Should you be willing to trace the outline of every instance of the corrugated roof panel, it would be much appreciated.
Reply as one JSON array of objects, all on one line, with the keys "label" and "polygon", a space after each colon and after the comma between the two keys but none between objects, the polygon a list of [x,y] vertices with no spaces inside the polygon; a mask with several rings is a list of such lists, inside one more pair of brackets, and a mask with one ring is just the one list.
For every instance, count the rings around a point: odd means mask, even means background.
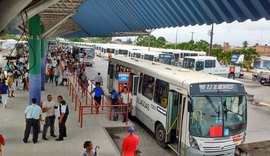
[{"label": "corrugated roof panel", "polygon": [[82,5],[78,8],[77,13],[71,18],[90,36],[106,36],[116,34],[115,32],[121,32],[136,31],[148,29],[169,27],[195,25],[210,24],[214,23],[219,24],[225,22],[229,23],[235,21],[241,22],[249,19],[254,21],[263,18],[270,19],[270,0],[85,0]]}]

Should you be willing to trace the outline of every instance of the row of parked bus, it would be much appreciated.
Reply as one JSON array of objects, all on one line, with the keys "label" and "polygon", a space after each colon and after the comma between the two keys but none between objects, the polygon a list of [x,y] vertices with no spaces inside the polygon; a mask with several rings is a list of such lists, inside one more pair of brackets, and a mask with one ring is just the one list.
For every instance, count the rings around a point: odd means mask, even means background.
[{"label": "row of parked bus", "polygon": [[148,51],[148,47],[135,46],[127,45],[106,44],[96,44],[95,47],[96,55],[103,58],[107,58],[115,56],[125,56],[138,58],[153,61],[159,62],[171,65],[175,65],[178,66],[182,64],[183,60],[184,57],[189,56],[206,56],[206,52],[200,51],[177,50],[173,49],[152,48]]}]

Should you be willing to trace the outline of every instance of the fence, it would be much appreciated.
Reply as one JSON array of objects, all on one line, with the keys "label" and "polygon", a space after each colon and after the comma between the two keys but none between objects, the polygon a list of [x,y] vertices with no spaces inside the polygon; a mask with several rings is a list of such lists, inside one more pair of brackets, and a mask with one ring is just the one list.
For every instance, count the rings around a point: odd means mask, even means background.
[{"label": "fence", "polygon": [[[92,115],[94,114],[102,115],[107,114],[110,121],[111,119],[112,121],[113,109],[117,107],[120,108],[120,111],[114,112],[119,115],[126,113],[126,124],[128,124],[128,105],[121,104],[117,105],[112,105],[111,101],[109,97],[105,95],[102,96],[101,104],[99,105],[96,101],[91,93],[93,89],[95,86],[93,81],[89,79],[87,79],[90,85],[90,90],[88,86],[83,84],[79,78],[77,74],[69,72],[69,75],[67,79],[69,96],[71,96],[72,100],[72,103],[74,103],[74,109],[76,112],[79,107],[78,123],[79,122],[80,122],[80,126],[82,129],[84,120],[83,120],[85,115]],[[101,112],[97,111],[100,107],[101,108]],[[126,111],[122,111],[124,107]],[[94,111],[94,110],[96,110],[96,114]]]}]

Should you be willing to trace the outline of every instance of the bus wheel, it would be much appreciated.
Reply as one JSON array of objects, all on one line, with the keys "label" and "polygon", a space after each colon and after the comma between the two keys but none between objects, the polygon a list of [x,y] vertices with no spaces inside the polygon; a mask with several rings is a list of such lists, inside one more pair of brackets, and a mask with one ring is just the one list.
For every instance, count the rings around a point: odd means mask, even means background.
[{"label": "bus wheel", "polygon": [[235,79],[235,74],[234,73],[230,73],[228,76],[228,78],[233,79]]},{"label": "bus wheel", "polygon": [[156,127],[156,132],[155,133],[157,142],[161,147],[165,148],[166,146],[165,141],[166,135],[165,137],[166,133],[166,132],[162,124],[160,122]]}]

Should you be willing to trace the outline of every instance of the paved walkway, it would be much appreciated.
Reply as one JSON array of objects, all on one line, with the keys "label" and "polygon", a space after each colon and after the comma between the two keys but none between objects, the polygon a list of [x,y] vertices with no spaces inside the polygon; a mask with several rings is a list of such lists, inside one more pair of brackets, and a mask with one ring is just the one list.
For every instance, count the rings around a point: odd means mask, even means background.
[{"label": "paved walkway", "polygon": [[[109,136],[105,130],[105,127],[125,127],[126,125],[120,122],[109,121],[107,115],[91,115],[84,117],[84,127],[79,129],[78,116],[78,111],[74,112],[74,106],[71,101],[71,98],[68,94],[67,88],[62,86],[56,87],[52,84],[46,84],[47,91],[42,91],[42,101],[44,101],[48,93],[49,94],[53,95],[54,101],[58,95],[62,95],[68,103],[70,107],[70,114],[67,121],[67,129],[68,137],[62,142],[56,142],[54,138],[48,137],[49,141],[45,141],[41,139],[41,133],[39,136],[39,141],[36,145],[32,143],[32,137],[30,134],[29,141],[26,145],[22,140],[25,127],[24,111],[28,103],[28,92],[22,91],[15,91],[15,98],[10,98],[9,100],[7,109],[2,108],[2,104],[0,107],[0,131],[4,136],[6,140],[6,146],[3,147],[3,156],[49,156],[47,155],[56,156],[71,156],[82,155],[83,151],[83,142],[86,140],[90,140],[93,142],[94,146],[98,145],[102,148],[99,151],[99,155],[108,156],[119,155],[119,152],[113,143]],[[55,127],[57,131],[56,134],[58,134],[58,127],[56,123]]]}]

